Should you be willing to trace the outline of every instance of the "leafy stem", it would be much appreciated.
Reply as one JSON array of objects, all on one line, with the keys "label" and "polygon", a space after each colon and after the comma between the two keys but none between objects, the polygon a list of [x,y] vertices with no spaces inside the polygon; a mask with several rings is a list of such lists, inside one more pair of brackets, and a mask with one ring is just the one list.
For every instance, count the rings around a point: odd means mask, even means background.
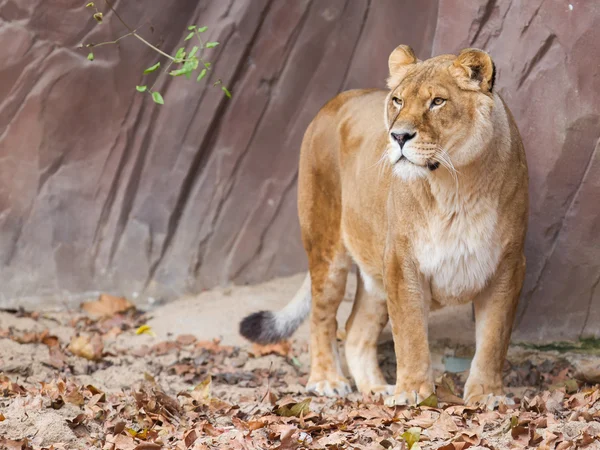
[{"label": "leafy stem", "polygon": [[[219,42],[205,42],[200,34],[208,30],[208,27],[192,25],[188,27],[188,34],[183,41],[188,41],[194,37],[198,38],[198,45],[194,45],[188,52],[184,47],[179,48],[174,56],[169,54],[155,46],[145,39],[137,32],[139,28],[134,29],[119,14],[114,7],[111,0],[103,0],[107,7],[129,32],[112,41],[102,42],[97,44],[91,43],[84,46],[88,48],[93,48],[111,44],[116,45],[124,38],[132,36],[160,55],[168,59],[167,65],[159,74],[149,88],[145,85],[136,86],[137,92],[148,92],[157,104],[164,104],[164,100],[161,94],[153,89],[159,78],[164,74],[168,74],[174,77],[184,75],[189,79],[194,71],[200,70],[196,80],[201,81],[211,69],[212,64],[204,59],[203,54],[204,50],[216,47]],[[99,24],[103,22],[103,13],[95,6],[94,2],[88,2],[85,7],[94,9],[93,17]],[[159,61],[144,70],[143,75],[151,74],[161,68],[161,62]],[[212,86],[220,86],[226,97],[231,98],[231,94],[219,78]],[[177,69],[169,71],[174,63],[181,66]],[[91,51],[88,55],[88,60],[93,61],[94,55]]]}]

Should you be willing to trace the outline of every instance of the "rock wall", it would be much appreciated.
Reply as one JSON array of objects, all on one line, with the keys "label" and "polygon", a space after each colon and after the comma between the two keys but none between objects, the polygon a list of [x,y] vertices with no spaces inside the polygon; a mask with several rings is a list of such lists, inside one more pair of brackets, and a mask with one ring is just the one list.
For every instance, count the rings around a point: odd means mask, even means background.
[{"label": "rock wall", "polygon": [[530,166],[532,211],[528,246],[529,270],[519,318],[518,338],[530,340],[566,339],[600,335],[600,209],[597,198],[600,191],[600,68],[600,5],[589,1],[557,2],[504,0],[399,2],[394,0],[266,0],[117,2],[117,9],[126,20],[167,51],[175,51],[188,24],[209,25],[210,38],[222,43],[210,53],[215,72],[235,94],[231,101],[210,85],[181,79],[164,79],[157,84],[167,103],[159,108],[133,88],[141,79],[141,70],[157,61],[154,53],[132,38],[123,39],[119,47],[97,48],[93,63],[76,46],[81,42],[110,40],[127,32],[111,13],[96,27],[80,0],[0,0],[0,205],[0,306],[39,301],[69,301],[91,291],[112,291],[135,297],[169,299],[228,282],[252,283],[305,269],[296,216],[295,187],[299,146],[305,127],[324,102],[342,89],[385,85],[388,53],[399,43],[411,44],[421,58],[474,45],[490,51],[498,67],[498,85],[516,117],[525,141]]}]

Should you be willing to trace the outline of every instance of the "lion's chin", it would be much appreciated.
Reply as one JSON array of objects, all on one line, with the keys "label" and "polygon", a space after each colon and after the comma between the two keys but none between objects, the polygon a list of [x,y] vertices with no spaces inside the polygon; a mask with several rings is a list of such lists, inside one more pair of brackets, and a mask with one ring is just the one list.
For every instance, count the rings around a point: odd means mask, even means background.
[{"label": "lion's chin", "polygon": [[424,166],[420,166],[410,162],[407,158],[403,157],[396,162],[393,166],[393,175],[405,181],[410,181],[425,178],[430,171],[428,167]]}]

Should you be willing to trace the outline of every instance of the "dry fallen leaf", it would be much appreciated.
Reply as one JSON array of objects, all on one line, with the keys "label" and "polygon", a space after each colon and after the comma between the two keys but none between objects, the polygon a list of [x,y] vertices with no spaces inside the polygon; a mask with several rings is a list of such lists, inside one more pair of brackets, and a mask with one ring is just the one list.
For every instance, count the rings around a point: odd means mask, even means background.
[{"label": "dry fallen leaf", "polygon": [[179,348],[176,342],[172,341],[163,341],[154,345],[151,350],[157,355],[159,356],[164,355],[170,352]]},{"label": "dry fallen leaf", "polygon": [[210,375],[199,384],[198,384],[190,394],[193,399],[200,403],[205,403],[210,400],[210,396],[212,380]]},{"label": "dry fallen leaf", "polygon": [[286,417],[297,417],[306,416],[310,412],[310,408],[311,398],[309,398],[297,403],[286,403],[276,408],[274,412],[279,416]]},{"label": "dry fallen leaf", "polygon": [[40,341],[41,343],[46,345],[51,348],[59,346],[59,341],[58,337],[51,335],[49,335],[46,331],[41,337]]},{"label": "dry fallen leaf", "polygon": [[97,360],[101,358],[103,350],[103,344],[101,336],[97,334],[95,334],[91,337],[87,335],[74,336],[71,341],[68,348],[70,352],[77,356],[85,358],[89,360]]},{"label": "dry fallen leaf", "polygon": [[438,399],[435,393],[433,394],[432,394],[421,402],[420,401],[419,406],[425,406],[433,408],[437,408],[438,404]]},{"label": "dry fallen leaf", "polygon": [[158,444],[145,442],[138,445],[133,449],[136,450],[158,450],[162,448],[162,446]]},{"label": "dry fallen leaf", "polygon": [[125,312],[134,308],[134,305],[126,299],[122,297],[118,297],[106,294],[102,294],[97,301],[83,302],[80,307],[89,315],[95,318],[109,317],[119,313]]},{"label": "dry fallen leaf", "polygon": [[409,450],[414,449],[415,444],[420,441],[421,433],[421,428],[417,427],[411,427],[399,436],[407,443],[407,445]]},{"label": "dry fallen leaf", "polygon": [[63,369],[66,365],[67,358],[65,354],[61,350],[59,346],[53,346],[49,348],[49,359],[48,363],[53,367],[57,369]]},{"label": "dry fallen leaf", "polygon": [[195,343],[196,343],[197,339],[194,335],[188,334],[182,334],[184,335],[180,335],[176,338],[176,342],[180,345],[184,346],[191,345]]},{"label": "dry fallen leaf", "polygon": [[290,354],[291,350],[291,344],[287,341],[283,341],[274,344],[262,345],[258,344],[254,344],[250,353],[255,356],[258,357],[274,354],[286,357]]},{"label": "dry fallen leaf", "polygon": [[137,328],[135,332],[136,335],[147,334],[151,336],[155,337],[156,335],[149,325],[145,324]]}]

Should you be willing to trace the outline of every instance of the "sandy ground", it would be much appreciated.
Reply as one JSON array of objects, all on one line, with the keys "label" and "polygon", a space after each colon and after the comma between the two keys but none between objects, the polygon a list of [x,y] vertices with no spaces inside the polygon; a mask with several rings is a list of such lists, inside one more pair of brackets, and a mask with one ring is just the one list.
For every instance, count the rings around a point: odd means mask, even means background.
[{"label": "sandy ground", "polygon": [[[378,404],[355,393],[341,403],[328,399],[312,398],[311,413],[320,415],[310,427],[303,418],[283,418],[274,412],[282,403],[306,399],[303,388],[308,372],[308,323],[299,328],[291,344],[270,348],[252,348],[237,334],[238,321],[252,311],[283,307],[302,283],[303,274],[255,286],[218,289],[164,305],[145,313],[131,310],[98,318],[79,311],[0,312],[0,448],[40,448],[45,447],[122,449],[179,448],[224,448],[221,439],[230,439],[227,448],[380,448],[401,448],[407,441],[401,437],[415,420],[422,435],[421,448],[436,448],[462,441],[458,433],[470,429],[476,436],[469,445],[495,442],[495,448],[512,448],[538,441],[532,434],[532,417],[523,423],[529,431],[523,432],[511,418],[531,413],[530,400],[539,398],[538,404],[560,403],[550,421],[556,439],[542,436],[555,446],[563,442],[588,446],[588,436],[600,436],[600,429],[588,427],[600,420],[600,404],[591,393],[575,401],[569,396],[590,386],[572,378],[580,371],[597,377],[600,359],[591,354],[542,352],[512,347],[504,376],[509,395],[517,401],[516,410],[504,409],[486,423],[488,430],[502,430],[508,420],[508,435],[484,437],[481,415],[474,421],[461,412],[454,418],[455,409],[380,409],[363,423],[350,413],[357,408],[374,408]],[[460,395],[472,349],[474,326],[469,307],[436,313],[430,323],[434,366],[438,380],[452,380],[452,393]],[[395,365],[389,329],[381,335],[380,360],[387,377],[393,380]],[[342,327],[350,312],[356,279],[351,278],[338,318]],[[163,434],[141,434],[148,420]],[[225,402],[238,412],[222,412],[213,402]],[[548,414],[549,407],[537,409],[535,421]],[[369,443],[350,437],[372,434]],[[205,401],[206,415],[198,415],[198,407]],[[340,438],[340,414],[347,415]],[[169,409],[169,402],[176,404],[166,419],[162,415]],[[434,432],[444,418],[446,430]],[[204,388],[210,375],[210,393]],[[559,391],[558,397],[546,389],[552,388]],[[472,414],[487,414],[485,408]],[[394,420],[384,419],[391,413]]]}]

